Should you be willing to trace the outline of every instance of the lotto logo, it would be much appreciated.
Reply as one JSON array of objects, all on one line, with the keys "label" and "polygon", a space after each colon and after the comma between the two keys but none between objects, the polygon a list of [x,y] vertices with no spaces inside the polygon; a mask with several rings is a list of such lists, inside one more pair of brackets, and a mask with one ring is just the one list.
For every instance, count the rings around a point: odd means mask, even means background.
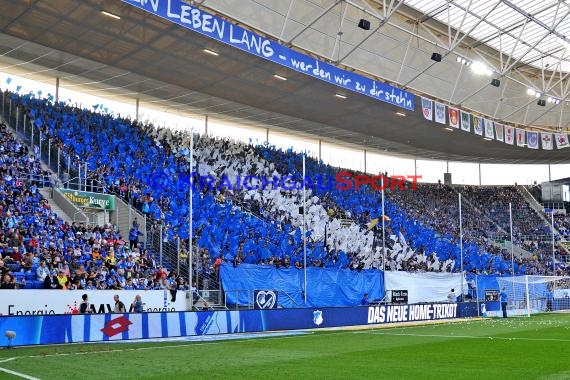
[{"label": "lotto logo", "polygon": [[132,324],[126,317],[122,316],[109,321],[105,325],[101,330],[106,336],[111,337],[118,334],[128,330],[128,326]]}]

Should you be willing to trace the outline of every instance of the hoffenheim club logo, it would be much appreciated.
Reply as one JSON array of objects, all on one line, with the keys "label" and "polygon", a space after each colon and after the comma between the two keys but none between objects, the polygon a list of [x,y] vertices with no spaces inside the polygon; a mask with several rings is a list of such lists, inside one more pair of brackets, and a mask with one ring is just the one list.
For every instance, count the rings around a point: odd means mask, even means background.
[{"label": "hoffenheim club logo", "polygon": [[276,298],[275,292],[271,291],[259,291],[256,297],[256,301],[258,308],[263,309],[270,309],[274,307],[276,302]]},{"label": "hoffenheim club logo", "polygon": [[318,326],[322,324],[324,320],[322,314],[323,312],[320,310],[315,310],[313,313],[313,320],[314,324]]}]

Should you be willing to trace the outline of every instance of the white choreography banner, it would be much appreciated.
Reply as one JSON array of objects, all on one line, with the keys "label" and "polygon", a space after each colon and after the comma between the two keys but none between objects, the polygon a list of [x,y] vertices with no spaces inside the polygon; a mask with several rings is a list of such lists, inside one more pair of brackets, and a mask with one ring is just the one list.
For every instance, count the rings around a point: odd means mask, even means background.
[{"label": "white choreography banner", "polygon": [[440,302],[447,301],[447,297],[453,288],[458,296],[461,294],[461,287],[463,282],[463,288],[464,294],[467,294],[468,286],[463,274],[461,273],[411,273],[400,271],[385,271],[385,290],[403,289],[408,290],[408,303]]}]

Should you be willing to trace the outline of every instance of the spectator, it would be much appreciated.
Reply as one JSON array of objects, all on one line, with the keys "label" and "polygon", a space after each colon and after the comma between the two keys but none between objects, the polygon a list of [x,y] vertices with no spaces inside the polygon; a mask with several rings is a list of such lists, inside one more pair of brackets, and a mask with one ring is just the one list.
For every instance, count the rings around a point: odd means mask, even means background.
[{"label": "spectator", "polygon": [[88,296],[87,294],[83,294],[82,297],[82,301],[80,305],[79,312],[81,314],[86,314],[91,313],[91,308],[90,304],[88,300]]},{"label": "spectator", "polygon": [[129,236],[130,250],[133,250],[134,248],[138,248],[138,247],[139,241],[138,243],[139,236],[143,236],[142,232],[139,231],[138,226],[139,225],[133,225],[129,232]]},{"label": "spectator", "polygon": [[67,284],[69,281],[67,276],[65,275],[63,270],[59,270],[58,273],[57,277],[57,281],[60,287],[57,288],[61,289],[67,289]]},{"label": "spectator", "polygon": [[36,276],[37,280],[42,281],[44,281],[50,274],[50,272],[46,265],[46,263],[45,261],[41,261],[39,266],[36,271]]},{"label": "spectator", "polygon": [[450,302],[456,302],[457,300],[457,296],[454,289],[452,288],[450,292],[447,297],[447,301]]},{"label": "spectator", "polygon": [[46,289],[61,289],[63,288],[58,279],[57,272],[55,269],[50,272],[50,276],[48,276],[44,279],[44,283],[43,288]]},{"label": "spectator", "polygon": [[505,287],[503,287],[500,294],[501,308],[502,308],[503,318],[507,318],[507,313],[508,295]]},{"label": "spectator", "polygon": [[114,307],[113,312],[116,313],[126,313],[126,309],[124,303],[121,301],[120,300],[118,295],[114,295]]},{"label": "spectator", "polygon": [[138,313],[142,313],[143,311],[143,305],[142,301],[141,296],[137,294],[132,304],[132,308],[133,312]]}]

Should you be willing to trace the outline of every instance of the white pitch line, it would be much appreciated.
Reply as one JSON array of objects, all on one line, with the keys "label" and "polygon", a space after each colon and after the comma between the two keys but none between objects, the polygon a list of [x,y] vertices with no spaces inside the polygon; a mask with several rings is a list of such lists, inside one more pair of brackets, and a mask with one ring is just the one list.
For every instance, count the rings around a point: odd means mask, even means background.
[{"label": "white pitch line", "polygon": [[14,371],[4,368],[0,367],[0,371],[3,372],[25,379],[30,380],[41,380],[41,379],[31,376],[18,372]]},{"label": "white pitch line", "polygon": [[570,342],[570,339],[543,338],[534,338],[512,337],[503,337],[481,336],[454,335],[428,334],[397,333],[372,332],[370,334],[379,335],[401,336],[420,337],[424,337],[449,338],[474,339],[506,340],[534,341],[542,341],[565,342]]},{"label": "white pitch line", "polygon": [[11,357],[13,358],[9,358],[1,360],[0,359],[0,363],[3,363],[11,361],[17,359],[17,357]]},{"label": "white pitch line", "polygon": [[[97,354],[138,351],[166,349],[210,345],[223,343],[236,342],[244,343],[257,341],[259,338],[252,339],[243,337],[245,338],[226,340],[222,340],[203,342],[196,342],[184,344],[168,345],[144,347],[127,348],[92,351],[71,352],[50,354],[39,354],[10,358],[10,360],[28,358],[43,358],[63,356],[84,355]],[[310,333],[299,335],[273,336],[262,337],[261,339],[284,339],[296,337],[301,337],[314,336]],[[328,335],[344,333],[351,333],[347,331],[339,332],[328,334]],[[153,343],[150,339],[148,343]],[[134,345],[141,342],[133,343]],[[97,344],[102,344],[98,342]]]}]

